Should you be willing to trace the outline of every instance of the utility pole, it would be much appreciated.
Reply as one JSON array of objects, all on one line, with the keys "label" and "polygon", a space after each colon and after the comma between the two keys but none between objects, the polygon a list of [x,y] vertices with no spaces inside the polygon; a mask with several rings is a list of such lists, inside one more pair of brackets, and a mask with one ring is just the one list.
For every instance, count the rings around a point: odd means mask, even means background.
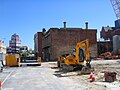
[{"label": "utility pole", "polygon": [[15,37],[15,54],[16,52],[16,35]]}]

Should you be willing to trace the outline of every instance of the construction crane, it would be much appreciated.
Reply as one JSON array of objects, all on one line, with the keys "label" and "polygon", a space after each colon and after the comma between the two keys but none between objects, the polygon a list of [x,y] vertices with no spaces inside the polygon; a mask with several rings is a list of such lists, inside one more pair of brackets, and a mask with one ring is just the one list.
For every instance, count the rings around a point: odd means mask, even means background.
[{"label": "construction crane", "polygon": [[119,27],[120,27],[120,0],[110,0],[111,3],[114,10],[115,14],[117,18]]}]

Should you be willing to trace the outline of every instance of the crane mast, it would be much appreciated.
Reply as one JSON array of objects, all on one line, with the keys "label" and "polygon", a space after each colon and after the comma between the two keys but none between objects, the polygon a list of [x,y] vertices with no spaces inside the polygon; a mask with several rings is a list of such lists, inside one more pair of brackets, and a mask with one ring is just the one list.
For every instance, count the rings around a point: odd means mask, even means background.
[{"label": "crane mast", "polygon": [[118,26],[120,29],[120,0],[110,0],[113,8],[118,21]]}]

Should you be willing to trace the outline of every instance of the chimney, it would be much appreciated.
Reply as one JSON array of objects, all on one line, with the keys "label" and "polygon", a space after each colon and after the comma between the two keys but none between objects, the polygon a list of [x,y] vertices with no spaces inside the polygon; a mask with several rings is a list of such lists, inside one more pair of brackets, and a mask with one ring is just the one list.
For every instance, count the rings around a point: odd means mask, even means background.
[{"label": "chimney", "polygon": [[66,29],[66,22],[63,22],[64,26],[64,29]]},{"label": "chimney", "polygon": [[88,30],[88,22],[84,23],[86,24],[86,30]]},{"label": "chimney", "polygon": [[43,36],[46,32],[46,29],[44,27],[42,30]]}]

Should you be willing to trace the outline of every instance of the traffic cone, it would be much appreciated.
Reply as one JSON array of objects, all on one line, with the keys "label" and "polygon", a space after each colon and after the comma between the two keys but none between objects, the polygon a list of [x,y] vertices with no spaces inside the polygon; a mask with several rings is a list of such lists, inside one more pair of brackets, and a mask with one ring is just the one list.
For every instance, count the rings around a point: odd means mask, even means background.
[{"label": "traffic cone", "polygon": [[0,90],[2,90],[2,82],[0,80]]},{"label": "traffic cone", "polygon": [[91,82],[95,81],[95,75],[93,70],[92,73],[92,77],[90,81]]},{"label": "traffic cone", "polygon": [[91,72],[89,78],[90,79],[92,79],[93,74],[91,70]]}]

